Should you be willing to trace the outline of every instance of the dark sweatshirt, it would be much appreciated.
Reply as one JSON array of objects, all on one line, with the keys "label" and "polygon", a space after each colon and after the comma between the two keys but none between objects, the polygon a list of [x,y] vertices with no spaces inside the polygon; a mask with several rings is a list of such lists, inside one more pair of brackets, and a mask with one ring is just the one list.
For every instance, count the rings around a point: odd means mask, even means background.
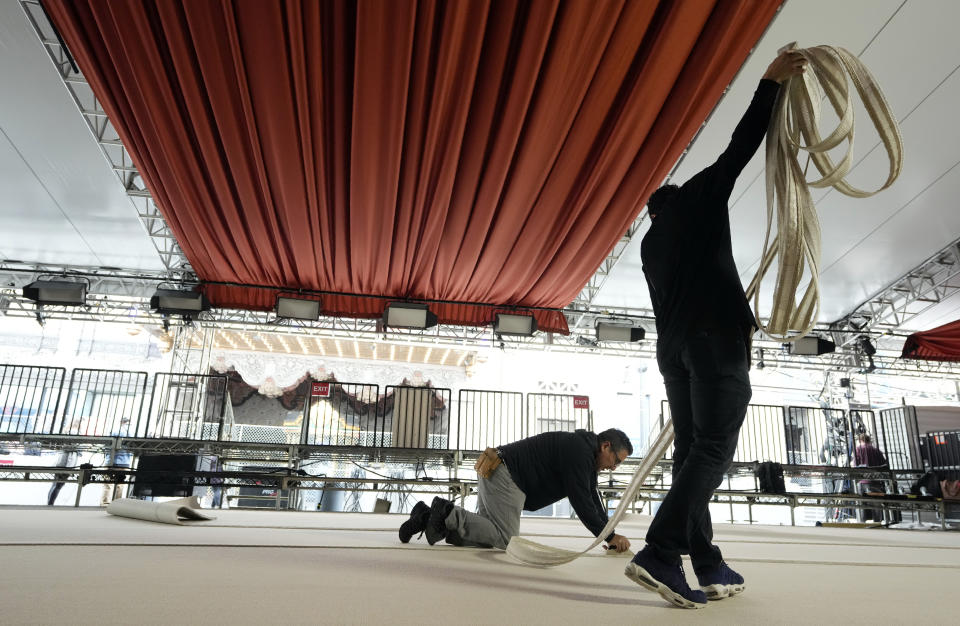
[{"label": "dark sweatshirt", "polygon": [[730,144],[714,163],[701,171],[680,187],[679,193],[672,203],[658,214],[641,243],[641,258],[653,305],[658,335],[657,355],[659,360],[675,355],[689,335],[700,330],[733,329],[741,331],[747,339],[756,322],[744,292],[732,254],[728,202],[736,179],[759,147],[765,135],[780,86],[776,81],[763,79],[760,83],[747,110],[734,131]]},{"label": "dark sweatshirt", "polygon": [[[547,432],[501,446],[500,455],[509,470],[513,480],[526,496],[524,510],[535,511],[567,497],[581,522],[597,537],[609,519],[597,493],[597,481],[596,456],[599,448],[597,435],[583,429],[574,432]],[[614,533],[604,539],[609,542]]]}]

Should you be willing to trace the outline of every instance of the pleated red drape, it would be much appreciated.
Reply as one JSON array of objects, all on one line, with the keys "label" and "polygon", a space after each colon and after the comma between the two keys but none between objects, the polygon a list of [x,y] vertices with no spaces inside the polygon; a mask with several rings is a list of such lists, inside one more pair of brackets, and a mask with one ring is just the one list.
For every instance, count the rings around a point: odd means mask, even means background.
[{"label": "pleated red drape", "polygon": [[[378,316],[386,300],[409,298],[559,309],[570,303],[628,227],[706,117],[775,12],[781,0],[558,0],[510,1],[354,0],[44,0],[44,5],[126,145],[187,258],[202,280],[377,296],[384,298],[324,297],[323,310],[330,315]],[[276,296],[263,290],[213,285],[206,290],[214,305],[267,310]],[[481,324],[491,321],[493,308],[448,304],[440,317],[450,323]],[[540,329],[567,332],[563,316],[557,311],[539,311]]]},{"label": "pleated red drape", "polygon": [[942,361],[960,362],[960,319],[930,330],[912,334],[906,339],[902,352],[902,358]]}]

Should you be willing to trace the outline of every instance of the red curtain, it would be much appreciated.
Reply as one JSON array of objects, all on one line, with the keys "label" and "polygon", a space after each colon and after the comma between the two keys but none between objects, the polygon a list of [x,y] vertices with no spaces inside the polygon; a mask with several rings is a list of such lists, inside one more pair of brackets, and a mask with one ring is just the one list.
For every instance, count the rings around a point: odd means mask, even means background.
[{"label": "red curtain", "polygon": [[903,358],[918,359],[938,361],[949,361],[960,362],[960,320],[926,331],[915,333],[909,336],[905,342],[901,356]]},{"label": "red curtain", "polygon": [[[570,303],[626,230],[695,133],[774,14],[781,0],[537,0],[533,1],[333,0],[44,0],[45,7],[128,148],[156,202],[197,274],[202,280],[378,296],[560,309]],[[265,292],[252,289],[208,289],[213,305],[262,308]],[[491,309],[449,305],[449,322],[486,323],[492,319]],[[369,310],[377,300],[353,299],[328,310],[349,316]],[[542,329],[567,332],[562,314]]]}]

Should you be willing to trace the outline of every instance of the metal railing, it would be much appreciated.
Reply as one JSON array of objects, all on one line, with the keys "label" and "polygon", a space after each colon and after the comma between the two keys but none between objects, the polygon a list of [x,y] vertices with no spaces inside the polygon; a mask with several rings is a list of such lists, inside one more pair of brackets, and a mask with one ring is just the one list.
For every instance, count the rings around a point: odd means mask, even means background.
[{"label": "metal railing", "polygon": [[[150,383],[147,372],[79,368],[72,371],[65,397],[66,368],[0,364],[0,435],[47,435],[111,437],[296,445],[475,451],[549,431],[593,430],[588,396],[464,389],[458,392],[455,423],[450,417],[454,410],[451,389],[396,385],[386,386],[382,396],[377,384],[326,382],[305,400],[303,418],[276,425],[233,423],[229,407],[228,376],[163,373],[154,375],[149,403],[145,392]],[[915,407],[908,406],[874,411],[791,406],[749,405],[733,461],[738,462],[773,461],[789,465],[850,466],[857,434],[870,433],[877,447],[887,456],[891,470],[920,471],[929,439],[919,434]],[[669,415],[669,404],[663,400],[660,420]]]},{"label": "metal railing", "polygon": [[920,438],[915,407],[910,406],[879,410],[879,427],[876,444],[879,449],[885,453],[889,463],[890,469],[915,470],[923,467],[919,443]]},{"label": "metal railing", "polygon": [[355,383],[329,383],[312,384],[311,393],[307,396],[302,441],[308,445],[356,446],[374,446],[378,438],[378,426],[377,411],[379,395],[379,385]]},{"label": "metal railing", "polygon": [[928,432],[922,442],[925,448],[925,458],[929,462],[931,470],[936,473],[939,479],[960,480],[960,430],[953,431],[946,431]]},{"label": "metal railing", "polygon": [[783,426],[784,422],[784,407],[771,405],[752,405],[748,405],[746,417],[741,428],[737,447],[733,461],[738,462],[765,461],[777,462],[782,464],[787,463],[787,445]]},{"label": "metal railing", "polygon": [[528,393],[527,398],[525,429],[522,437],[527,437],[551,431],[563,431],[572,432],[577,429],[583,429],[592,430],[592,421],[589,410],[589,396],[560,394],[538,393]]},{"label": "metal railing", "polygon": [[4,364],[0,366],[0,433],[40,434],[53,432],[60,405],[61,396],[66,374],[65,367],[46,367]]},{"label": "metal railing", "polygon": [[387,385],[384,396],[378,402],[376,447],[428,449],[450,449],[450,422],[452,390],[443,388],[404,386],[395,386]]},{"label": "metal railing", "polygon": [[169,438],[223,441],[225,407],[228,399],[227,388],[228,377],[221,375],[181,374],[173,373],[159,373],[155,375],[150,405],[149,418],[143,431],[138,431],[138,436],[149,438]]},{"label": "metal railing", "polygon": [[852,458],[854,444],[849,422],[845,410],[820,407],[801,407],[791,406],[786,409],[784,426],[787,463],[793,465],[812,465],[849,466]]},{"label": "metal railing", "polygon": [[458,392],[457,446],[458,450],[480,451],[488,447],[496,447],[523,438],[524,416],[523,394],[519,392],[463,389]]},{"label": "metal railing", "polygon": [[148,373],[117,370],[78,369],[72,370],[63,415],[59,416],[53,432],[60,434],[96,436],[116,436],[131,437],[137,435],[143,406],[147,393]]},{"label": "metal railing", "polygon": [[[852,465],[856,436],[862,433],[870,434],[876,446],[888,456],[891,470],[915,470],[921,468],[915,412],[912,407],[900,407],[880,412],[879,418],[873,411],[823,408],[750,404],[747,409],[733,460],[740,463],[771,461],[789,465],[818,465],[834,467],[848,467]],[[662,400],[660,424],[670,415],[669,402]],[[668,449],[663,458],[672,459],[672,449]]]}]

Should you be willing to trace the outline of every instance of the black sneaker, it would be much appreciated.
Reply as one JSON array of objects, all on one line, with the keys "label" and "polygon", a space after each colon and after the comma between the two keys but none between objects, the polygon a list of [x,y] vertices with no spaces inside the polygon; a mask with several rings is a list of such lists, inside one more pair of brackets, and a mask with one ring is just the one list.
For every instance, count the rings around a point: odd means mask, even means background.
[{"label": "black sneaker", "polygon": [[637,553],[625,569],[625,575],[632,580],[645,588],[656,592],[667,601],[679,607],[691,609],[699,609],[707,606],[707,598],[704,592],[699,590],[692,590],[687,583],[684,571],[681,563],[672,565],[661,560],[654,554],[650,546],[646,546],[643,550]]},{"label": "black sneaker", "polygon": [[743,577],[728,566],[725,562],[721,561],[720,565],[703,569],[696,572],[701,589],[706,595],[709,600],[718,600],[736,595],[744,591],[745,586]]},{"label": "black sneaker", "polygon": [[430,545],[433,545],[439,541],[444,540],[448,534],[448,530],[445,521],[455,505],[450,501],[439,497],[435,497],[432,502],[429,512],[429,518],[426,525],[425,531],[426,537]]},{"label": "black sneaker", "polygon": [[399,538],[402,543],[408,543],[414,534],[421,533],[425,530],[430,513],[430,507],[420,500],[413,508],[408,519],[400,526],[399,533]]}]

